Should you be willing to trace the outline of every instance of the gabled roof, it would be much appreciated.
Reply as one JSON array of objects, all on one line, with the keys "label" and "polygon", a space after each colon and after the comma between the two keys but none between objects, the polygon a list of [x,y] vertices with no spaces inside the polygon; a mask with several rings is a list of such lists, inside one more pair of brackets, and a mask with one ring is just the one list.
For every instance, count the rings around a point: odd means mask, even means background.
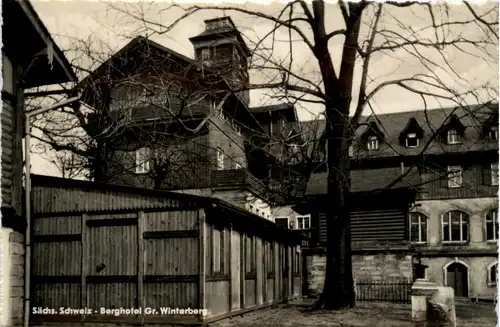
[{"label": "gabled roof", "polygon": [[[2,0],[2,14],[3,20],[2,33],[3,49],[12,61],[25,67],[30,67],[23,80],[23,87],[28,88],[77,81],[77,77],[72,69],[70,64],[61,50],[55,43],[46,27],[39,17],[29,1]],[[51,64],[48,59],[52,56]]]},{"label": "gabled roof", "polygon": [[[195,72],[202,80],[205,73],[207,79],[211,76],[218,76],[220,79],[221,87],[227,87],[228,92],[231,89],[224,78],[218,75],[216,70],[204,66],[198,61],[185,56],[154,41],[148,39],[142,36],[136,37],[95,69],[92,74],[88,76],[80,82],[80,87],[85,90],[90,83],[101,76],[107,76],[111,73],[122,74],[120,63],[120,58],[125,58],[132,57],[143,52],[141,46],[147,51],[155,49],[159,55],[178,60],[180,64],[190,65]],[[180,99],[174,96],[168,96],[169,100],[169,111],[167,112],[163,106],[145,101],[145,103],[139,104],[137,110],[131,107],[133,116],[135,119],[152,119],[160,117],[170,117],[174,114],[178,114],[183,105]],[[194,117],[203,116],[206,112],[207,106],[202,102],[198,101],[199,96],[194,102],[189,104],[189,108],[185,107],[183,115]],[[93,107],[95,100],[94,96],[97,90],[88,89],[88,92],[83,92],[89,96],[84,96],[83,100]],[[248,110],[245,103],[239,98],[237,94],[233,94],[231,98],[235,98]],[[129,65],[134,61],[128,60],[123,65]],[[211,88],[215,85],[210,84]]]},{"label": "gabled roof", "polygon": [[362,140],[366,140],[367,137],[372,136],[376,136],[376,137],[381,139],[385,139],[385,134],[377,121],[370,121],[368,124],[368,129],[367,127],[361,137]]},{"label": "gabled roof", "polygon": [[[97,67],[92,74],[84,78],[80,83],[82,86],[87,83],[92,79],[92,75],[97,76],[101,74],[107,73],[107,69],[110,67],[114,67],[113,61],[125,56],[130,51],[140,46],[145,46],[152,47],[168,55],[170,55],[188,64],[191,64],[193,67],[201,69],[203,64],[195,60],[181,54],[154,41],[142,36],[137,36],[119,50],[108,59]],[[210,68],[203,66],[203,69],[208,72],[215,73]]]},{"label": "gabled roof", "polygon": [[416,133],[417,138],[421,139],[423,136],[424,131],[420,125],[415,118],[416,117],[411,117],[408,121],[408,122],[404,129],[401,131],[400,136],[400,142],[405,138],[408,133],[412,132]]}]

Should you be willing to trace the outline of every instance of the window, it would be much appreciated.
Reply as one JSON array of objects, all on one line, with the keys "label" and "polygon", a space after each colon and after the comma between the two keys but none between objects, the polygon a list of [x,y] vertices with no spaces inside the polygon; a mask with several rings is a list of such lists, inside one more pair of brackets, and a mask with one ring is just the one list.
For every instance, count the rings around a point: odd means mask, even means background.
[{"label": "window", "polygon": [[141,148],[136,151],[136,173],[139,174],[148,173],[150,169],[150,150],[147,148]]},{"label": "window", "polygon": [[454,129],[452,129],[447,132],[447,143],[450,144],[458,144],[462,141],[460,141],[460,136],[456,130]]},{"label": "window", "polygon": [[297,229],[309,229],[310,227],[310,216],[298,216],[296,217],[297,225]]},{"label": "window", "polygon": [[368,150],[377,150],[379,147],[379,141],[377,137],[375,136],[370,136],[368,139],[368,141],[367,146]]},{"label": "window", "polygon": [[492,164],[491,165],[491,184],[494,185],[498,185],[499,179],[498,163],[494,163]]},{"label": "window", "polygon": [[486,240],[489,241],[495,241],[495,243],[498,239],[499,227],[497,218],[498,210],[494,210],[489,212],[486,216]]},{"label": "window", "polygon": [[498,267],[498,263],[494,263],[496,264],[490,265],[487,269],[487,274],[488,272],[487,280],[488,286],[496,286],[497,284],[497,277],[498,279],[497,273]]},{"label": "window", "polygon": [[459,211],[451,211],[443,215],[442,220],[443,242],[446,243],[465,243],[468,241],[469,229],[469,218],[467,214],[463,212]]},{"label": "window", "polygon": [[223,152],[221,151],[223,150],[218,149],[217,152],[217,159],[216,157],[217,163],[217,170],[224,170],[224,159],[225,157]]},{"label": "window", "polygon": [[498,141],[499,137],[499,134],[498,127],[492,127],[489,132],[489,136],[490,140],[497,141]]},{"label": "window", "polygon": [[203,48],[201,51],[201,57],[202,61],[209,60],[210,58],[210,49],[208,48]]},{"label": "window", "polygon": [[280,227],[286,229],[290,228],[289,227],[289,222],[288,217],[278,217],[276,218],[275,219],[275,224]]},{"label": "window", "polygon": [[448,166],[448,187],[451,188],[457,188],[462,186],[462,170],[461,166]]},{"label": "window", "polygon": [[410,241],[413,243],[427,243],[427,217],[420,213],[410,213]]},{"label": "window", "polygon": [[410,148],[414,147],[418,147],[419,145],[419,140],[417,137],[416,133],[408,133],[406,139],[406,147]]}]

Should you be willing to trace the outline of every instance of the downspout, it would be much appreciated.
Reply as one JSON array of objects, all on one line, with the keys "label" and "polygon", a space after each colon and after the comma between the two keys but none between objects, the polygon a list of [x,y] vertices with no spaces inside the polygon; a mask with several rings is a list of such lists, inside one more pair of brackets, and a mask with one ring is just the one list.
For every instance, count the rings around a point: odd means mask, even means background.
[{"label": "downspout", "polygon": [[66,106],[80,100],[81,96],[77,96],[64,101],[63,101],[52,106],[33,110],[25,113],[25,194],[25,207],[26,221],[25,244],[25,278],[24,285],[25,289],[24,300],[24,327],[29,327],[30,317],[30,303],[31,287],[30,283],[31,271],[31,176],[30,171],[31,167],[30,162],[30,118],[40,114]]}]

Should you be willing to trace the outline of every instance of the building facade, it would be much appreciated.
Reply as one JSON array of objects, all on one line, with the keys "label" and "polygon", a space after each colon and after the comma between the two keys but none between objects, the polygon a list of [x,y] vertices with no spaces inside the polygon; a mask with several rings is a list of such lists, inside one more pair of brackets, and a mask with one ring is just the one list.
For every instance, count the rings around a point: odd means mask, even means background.
[{"label": "building facade", "polygon": [[[498,221],[498,104],[485,104],[466,107],[435,109],[364,117],[351,150],[351,175],[357,171],[362,172],[366,179],[374,179],[383,170],[405,167],[415,169],[418,182],[413,181],[409,187],[414,190],[416,195],[406,211],[402,211],[405,220],[403,244],[408,247],[413,263],[418,262],[427,266],[425,277],[440,284],[453,287],[457,297],[492,300],[496,295]],[[378,229],[390,228],[387,213],[380,216],[377,222]],[[353,225],[353,253],[355,250],[355,225]],[[321,236],[321,218],[318,216],[319,234]],[[311,186],[318,174],[314,174],[309,182]],[[382,247],[383,238],[379,238],[377,247]],[[390,179],[397,179],[395,174]],[[351,217],[352,224],[356,218]],[[370,224],[363,222],[365,227]],[[313,191],[315,195],[321,192]]]},{"label": "building facade", "polygon": [[[96,125],[107,126],[119,126],[123,129],[118,136],[100,134],[101,148],[108,148],[96,170],[102,174],[94,174],[94,179],[102,182],[167,190],[221,198],[268,219],[273,219],[271,208],[276,201],[270,189],[270,169],[293,156],[293,138],[289,137],[296,130],[297,118],[295,108],[287,104],[250,108],[248,91],[233,91],[248,84],[248,64],[249,50],[229,16],[205,21],[206,28],[203,33],[190,39],[194,48],[195,59],[188,58],[157,43],[141,37],[136,38],[119,51],[80,84],[86,103],[96,110]],[[129,77],[132,73],[137,76],[132,82]]]},{"label": "building facade", "polygon": [[55,43],[31,5],[29,1],[3,0],[2,53],[2,69],[3,87],[2,91],[1,134],[2,151],[1,160],[1,221],[0,240],[2,285],[1,290],[2,305],[0,310],[0,326],[19,326],[23,324],[25,291],[25,242],[26,220],[24,215],[23,176],[23,162],[22,141],[24,133],[24,112],[25,90],[36,87],[77,81],[69,63]]}]

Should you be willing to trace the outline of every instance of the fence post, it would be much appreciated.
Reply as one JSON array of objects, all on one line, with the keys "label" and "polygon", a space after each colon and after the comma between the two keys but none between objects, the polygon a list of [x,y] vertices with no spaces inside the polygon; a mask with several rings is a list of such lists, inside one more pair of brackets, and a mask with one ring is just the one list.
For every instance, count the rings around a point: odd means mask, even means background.
[{"label": "fence post", "polygon": [[[88,294],[86,282],[86,278],[88,273],[88,259],[89,253],[87,235],[87,228],[86,223],[88,218],[86,214],[82,212],[81,219],[81,275],[80,304],[81,308],[88,307]],[[81,320],[85,321],[85,315],[81,315]]]},{"label": "fence post", "polygon": [[233,292],[233,288],[234,286],[232,280],[233,273],[232,248],[232,228],[231,224],[230,224],[227,231],[228,237],[228,247],[227,252],[230,253],[226,256],[225,254],[224,260],[228,259],[228,265],[229,283],[229,287],[228,302],[229,300],[228,312],[232,311]]},{"label": "fence post", "polygon": [[[145,304],[144,301],[144,293],[143,289],[145,260],[144,245],[143,235],[144,229],[144,222],[145,216],[143,211],[138,212],[137,239],[138,244],[137,263],[137,308],[143,308]],[[144,319],[144,315],[142,312],[139,318],[142,324]]]},{"label": "fence post", "polygon": [[[207,245],[205,233],[206,229],[205,222],[205,216],[206,212],[205,209],[198,209],[198,227],[199,231],[198,248],[198,271],[199,275],[198,282],[198,309],[206,309],[205,296],[205,283],[206,277],[205,273],[206,269],[206,261],[205,250]],[[201,320],[204,322],[205,317],[203,316]]]}]

